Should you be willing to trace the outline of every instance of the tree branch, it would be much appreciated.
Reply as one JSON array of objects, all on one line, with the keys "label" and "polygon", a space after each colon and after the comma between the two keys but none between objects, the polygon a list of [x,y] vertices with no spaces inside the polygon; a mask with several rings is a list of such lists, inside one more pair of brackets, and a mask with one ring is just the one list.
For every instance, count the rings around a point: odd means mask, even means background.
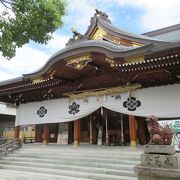
[{"label": "tree branch", "polygon": [[[9,5],[12,6],[12,2],[6,1],[6,0],[0,0],[0,3],[2,3],[3,6],[8,9],[12,10],[12,8],[8,6]],[[9,4],[7,5],[7,4]]]}]

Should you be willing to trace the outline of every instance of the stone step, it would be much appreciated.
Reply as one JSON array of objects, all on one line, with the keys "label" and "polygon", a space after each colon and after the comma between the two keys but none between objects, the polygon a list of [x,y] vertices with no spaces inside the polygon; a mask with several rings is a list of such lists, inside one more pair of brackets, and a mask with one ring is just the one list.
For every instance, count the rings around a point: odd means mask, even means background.
[{"label": "stone step", "polygon": [[121,160],[117,160],[113,159],[115,160],[103,159],[94,159],[88,158],[90,159],[73,158],[68,158],[64,157],[60,158],[53,158],[45,156],[46,157],[32,156],[34,157],[30,156],[14,156],[8,155],[7,159],[11,159],[12,161],[14,158],[15,162],[17,160],[22,160],[20,159],[28,161],[45,162],[62,163],[79,163],[86,162],[86,164],[91,163],[99,163],[103,164],[101,163],[110,164],[120,164],[133,165],[137,165],[140,161]]},{"label": "stone step", "polygon": [[6,165],[23,166],[37,167],[51,169],[63,170],[67,170],[85,172],[90,173],[88,172],[103,174],[107,174],[123,176],[136,177],[136,175],[133,171],[123,170],[119,170],[96,167],[95,168],[89,167],[78,166],[66,165],[60,165],[45,163],[26,162],[14,162],[0,161],[3,165],[3,166]]},{"label": "stone step", "polygon": [[136,161],[140,161],[140,157],[132,157],[124,156],[116,158],[109,157],[107,158],[102,156],[102,157],[83,156],[74,154],[70,155],[55,155],[53,154],[49,155],[45,153],[41,153],[41,154],[39,153],[35,154],[37,153],[32,153],[28,154],[22,153],[16,154],[18,153],[11,153],[13,154],[9,154],[9,156],[16,157],[30,157],[37,158],[42,157],[40,158],[56,159],[68,159],[66,160],[70,159],[79,160],[84,160],[84,159],[89,161],[93,160],[94,161],[105,161],[109,162],[113,161],[124,160]]},{"label": "stone step", "polygon": [[52,160],[48,160],[32,158],[29,159],[25,158],[16,158],[6,157],[4,161],[3,158],[0,162],[1,163],[3,163],[3,161],[8,162],[28,162],[41,163],[45,163],[57,165],[67,165],[80,166],[87,167],[104,168],[119,170],[122,170],[133,171],[134,167],[134,165],[130,164],[115,164],[99,163],[93,163],[82,161],[62,161]]},{"label": "stone step", "polygon": [[[69,157],[70,156],[83,157],[87,158],[88,157],[95,158],[99,158],[114,159],[114,158],[117,159],[127,159],[136,160],[140,160],[140,155],[138,154],[128,155],[130,154],[126,155],[122,154],[118,155],[102,154],[104,153],[99,154],[97,153],[92,154],[88,153],[76,153],[78,152],[71,153],[63,152],[59,153],[55,152],[44,152],[43,154],[47,156],[65,156]],[[42,155],[42,152],[36,152],[28,151],[30,152],[22,151],[17,151],[13,153],[14,156],[23,155]]]},{"label": "stone step", "polygon": [[54,155],[50,155],[42,154],[43,155],[37,154],[10,154],[7,156],[12,157],[19,157],[36,158],[53,159],[65,160],[66,158],[67,162],[69,160],[73,161],[71,160],[78,160],[83,161],[85,160],[89,162],[105,162],[114,163],[118,164],[116,163],[124,161],[129,161],[133,163],[133,164],[139,162],[140,160],[140,158],[136,159],[138,158],[127,158],[129,157],[123,158],[125,157],[119,158],[121,157],[117,158],[113,158],[99,157],[89,157],[81,156],[71,155],[67,156],[63,155],[58,156]]},{"label": "stone step", "polygon": [[[141,154],[142,150],[136,149],[129,151],[127,151],[127,148],[129,147],[123,148],[119,147],[116,149],[115,147],[111,148],[108,148],[106,145],[104,150],[104,148],[100,148],[96,146],[94,149],[90,149],[82,148],[82,149],[78,147],[70,146],[67,148],[63,148],[65,147],[58,146],[54,148],[49,148],[48,146],[44,146],[36,148],[34,145],[35,148],[24,148],[24,146],[23,145],[23,149],[18,150],[21,152],[29,153],[27,152],[39,152],[43,151],[52,153],[52,152],[56,154],[65,153],[79,153],[95,155],[97,154],[101,155],[102,154],[115,156],[113,155],[136,155]],[[113,151],[113,154],[110,152]],[[98,149],[96,150],[95,150],[96,148]]]},{"label": "stone step", "polygon": [[0,169],[0,180],[35,180],[33,179],[38,180],[87,180],[89,179],[80,178],[70,177],[57,175],[49,174],[40,173],[30,172],[20,171],[22,172],[13,170]]},{"label": "stone step", "polygon": [[[97,152],[101,152],[102,149],[104,153],[105,152],[110,153],[110,149],[111,150],[115,151],[115,153],[121,152],[126,153],[133,153],[133,152],[137,153],[142,152],[143,148],[130,149],[132,150],[130,151],[124,151],[131,147],[127,146],[103,146],[101,147],[97,145],[92,146],[88,145],[87,147],[68,145],[63,145],[65,146],[55,144],[54,146],[48,145],[28,145],[30,146],[25,145],[21,146],[24,148],[19,150],[28,151],[35,151],[41,149],[48,149],[49,151],[53,150],[52,151],[59,149],[61,149],[61,151],[66,151],[66,150],[70,152],[75,150],[81,152],[79,151],[86,152],[96,152],[96,148],[97,150]],[[50,146],[52,147],[49,147]]]},{"label": "stone step", "polygon": [[102,180],[137,180],[136,175],[133,170],[135,165],[140,164],[140,155],[142,151],[141,149],[133,150],[127,147],[105,146],[87,145],[89,146],[80,146],[76,147],[69,145],[64,146],[52,145],[45,146],[36,144],[27,145],[23,145],[23,148],[15,151],[7,156],[0,159],[0,180],[35,180],[33,179],[40,180],[85,180],[89,179]]},{"label": "stone step", "polygon": [[23,166],[7,165],[0,165],[0,169],[9,169],[18,171],[22,172],[31,172],[47,174],[51,174],[64,176],[80,178],[88,179],[103,180],[135,180],[138,178],[134,177],[116,175],[102,174],[101,174],[89,172],[80,172],[69,170],[65,171],[67,170],[51,169],[44,168],[38,167],[33,167],[29,166],[27,167]]}]

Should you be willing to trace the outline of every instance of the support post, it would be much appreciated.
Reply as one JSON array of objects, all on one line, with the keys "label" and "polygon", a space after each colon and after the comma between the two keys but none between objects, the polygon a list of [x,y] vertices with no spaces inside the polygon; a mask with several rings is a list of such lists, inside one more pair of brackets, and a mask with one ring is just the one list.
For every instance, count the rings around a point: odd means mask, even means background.
[{"label": "support post", "polygon": [[80,120],[75,120],[74,123],[74,145],[79,145],[80,135]]},{"label": "support post", "polygon": [[90,114],[90,144],[93,144],[92,129],[92,116]]},{"label": "support post", "polygon": [[48,145],[49,141],[49,128],[48,124],[44,124],[43,127],[43,143],[46,145]]},{"label": "support post", "polygon": [[106,130],[106,145],[110,144],[109,143],[109,139],[108,130],[108,121],[107,114],[107,110],[106,108],[105,116]]},{"label": "support post", "polygon": [[20,126],[15,126],[14,133],[14,138],[19,138],[20,134]]},{"label": "support post", "polygon": [[130,139],[130,146],[133,148],[135,148],[137,144],[136,139],[136,130],[135,117],[133,115],[129,115],[129,125]]},{"label": "support post", "polygon": [[125,145],[124,139],[124,135],[123,128],[124,130],[123,126],[123,122],[122,113],[121,115],[120,123],[121,125],[121,145]]}]

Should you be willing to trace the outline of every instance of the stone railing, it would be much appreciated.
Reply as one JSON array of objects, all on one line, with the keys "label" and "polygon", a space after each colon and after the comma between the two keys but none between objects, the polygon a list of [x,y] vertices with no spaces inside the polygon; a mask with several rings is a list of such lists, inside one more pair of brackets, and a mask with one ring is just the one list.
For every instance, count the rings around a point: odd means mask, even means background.
[{"label": "stone railing", "polygon": [[0,159],[2,156],[6,156],[8,153],[13,152],[13,151],[22,147],[22,140],[20,139],[14,139],[16,138],[12,139],[4,139],[0,138]]}]

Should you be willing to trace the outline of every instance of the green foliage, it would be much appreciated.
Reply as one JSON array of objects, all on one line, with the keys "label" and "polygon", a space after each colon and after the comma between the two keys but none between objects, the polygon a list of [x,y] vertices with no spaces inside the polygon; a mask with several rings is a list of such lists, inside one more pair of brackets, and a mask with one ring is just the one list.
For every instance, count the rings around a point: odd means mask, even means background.
[{"label": "green foliage", "polygon": [[55,30],[63,25],[62,18],[65,14],[65,11],[67,4],[65,0],[13,0],[9,1],[5,0],[0,0],[1,4],[5,6],[6,10],[0,16],[0,50],[3,56],[9,59],[16,55],[16,48],[21,46],[29,42],[31,40],[43,44],[52,38],[52,34]]}]

